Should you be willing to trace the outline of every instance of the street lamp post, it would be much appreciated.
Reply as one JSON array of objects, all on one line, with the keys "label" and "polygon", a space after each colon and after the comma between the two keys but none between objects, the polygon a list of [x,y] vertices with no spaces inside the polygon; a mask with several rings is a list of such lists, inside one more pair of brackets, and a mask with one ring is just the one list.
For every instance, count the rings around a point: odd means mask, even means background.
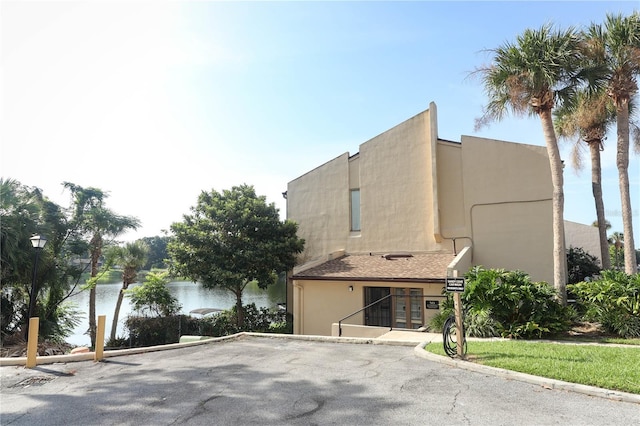
[{"label": "street lamp post", "polygon": [[29,306],[28,317],[26,323],[26,332],[25,336],[28,336],[29,322],[32,316],[35,309],[36,300],[37,296],[36,289],[36,279],[37,265],[40,251],[43,249],[48,239],[40,235],[36,235],[32,237],[31,236],[30,240],[35,250],[35,258],[32,276],[32,283],[30,295],[30,301]]}]

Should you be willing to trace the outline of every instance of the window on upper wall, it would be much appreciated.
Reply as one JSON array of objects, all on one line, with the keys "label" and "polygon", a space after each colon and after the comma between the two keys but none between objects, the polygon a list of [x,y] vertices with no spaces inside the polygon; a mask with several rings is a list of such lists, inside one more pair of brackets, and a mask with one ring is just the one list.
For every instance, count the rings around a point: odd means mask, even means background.
[{"label": "window on upper wall", "polygon": [[350,201],[351,203],[350,207],[351,209],[351,231],[361,231],[360,214],[360,189],[354,189],[350,191],[351,195]]}]

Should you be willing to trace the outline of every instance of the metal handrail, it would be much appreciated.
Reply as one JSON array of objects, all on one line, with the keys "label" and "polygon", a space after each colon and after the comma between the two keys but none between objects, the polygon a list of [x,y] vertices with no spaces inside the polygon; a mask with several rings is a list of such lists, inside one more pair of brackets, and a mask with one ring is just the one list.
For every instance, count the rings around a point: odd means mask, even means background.
[{"label": "metal handrail", "polygon": [[388,298],[395,296],[396,295],[390,294],[382,298],[350,314],[339,320],[338,325],[339,323],[339,337],[343,336],[342,335],[342,330],[341,325],[342,321],[343,321],[353,316],[382,301]]},{"label": "metal handrail", "polygon": [[[400,296],[392,293],[388,295],[381,298],[374,302],[373,302],[366,306],[350,314],[339,320],[338,325],[339,323],[339,337],[342,336],[342,332],[341,323],[345,320],[367,309],[368,308],[377,304],[388,298],[399,297],[407,297],[405,296]],[[443,295],[423,295],[421,296],[409,296],[412,297],[420,297],[423,299],[434,297],[440,297],[447,298]],[[394,327],[390,326],[390,331]]]}]

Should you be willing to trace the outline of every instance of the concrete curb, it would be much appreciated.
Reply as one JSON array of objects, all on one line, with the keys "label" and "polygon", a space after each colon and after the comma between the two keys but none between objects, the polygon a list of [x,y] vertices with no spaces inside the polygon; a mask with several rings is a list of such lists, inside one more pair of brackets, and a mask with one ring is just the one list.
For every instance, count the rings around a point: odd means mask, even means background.
[{"label": "concrete curb", "polygon": [[[175,349],[220,342],[227,340],[239,339],[246,336],[265,338],[283,338],[307,341],[321,341],[335,343],[380,344],[403,346],[415,346],[416,341],[394,340],[382,340],[370,338],[342,337],[307,335],[297,335],[287,334],[265,333],[242,332],[231,335],[187,342],[153,346],[137,348],[113,350],[105,350],[102,357],[106,358]],[[42,356],[36,357],[36,365],[94,360],[95,352],[86,352],[86,353],[62,355]],[[22,366],[26,365],[27,357],[6,357],[0,359],[0,366]]]},{"label": "concrete curb", "polygon": [[[243,333],[238,334],[183,343],[179,343],[146,347],[115,350],[108,350],[103,352],[103,358],[106,358],[136,354],[166,350],[182,348],[201,345],[210,343],[239,338]],[[95,356],[95,352],[86,352],[86,353],[62,355],[44,356],[36,356],[36,365],[94,360]],[[6,357],[0,359],[0,366],[20,366],[26,365],[27,357]]]},{"label": "concrete curb", "polygon": [[464,369],[485,374],[489,374],[509,380],[514,380],[541,386],[547,389],[555,389],[584,394],[619,401],[640,404],[640,395],[573,383],[537,376],[494,367],[487,366],[457,359],[447,357],[431,353],[425,349],[428,342],[418,344],[414,349],[414,354],[421,358],[458,368]]},{"label": "concrete curb", "polygon": [[314,341],[334,343],[370,344],[375,345],[410,346],[413,347],[417,344],[415,340],[389,340],[374,338],[344,337],[331,336],[313,335],[300,335],[286,334],[264,333],[243,332],[237,334],[239,335],[263,338],[282,338],[294,340],[309,341]]}]

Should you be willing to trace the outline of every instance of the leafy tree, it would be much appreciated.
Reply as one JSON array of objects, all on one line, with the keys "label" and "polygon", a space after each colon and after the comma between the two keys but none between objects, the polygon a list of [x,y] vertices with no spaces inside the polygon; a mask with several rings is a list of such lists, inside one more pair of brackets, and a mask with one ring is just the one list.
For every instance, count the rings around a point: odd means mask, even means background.
[{"label": "leafy tree", "polygon": [[165,269],[167,266],[165,262],[168,257],[167,247],[170,237],[168,236],[154,236],[152,237],[145,237],[140,240],[141,241],[148,246],[149,250],[146,262],[141,269],[150,270],[154,268],[159,269]]},{"label": "leafy tree", "polygon": [[590,92],[585,90],[577,93],[573,103],[566,103],[554,111],[555,129],[560,137],[569,138],[576,138],[573,151],[573,164],[576,169],[580,169],[582,165],[581,156],[582,140],[588,147],[590,152],[592,189],[595,204],[597,220],[594,225],[598,227],[600,244],[600,257],[603,269],[609,269],[611,265],[608,253],[607,228],[608,223],[605,217],[605,211],[602,190],[601,158],[600,153],[604,148],[604,142],[608,128],[615,120],[615,110],[612,103],[604,90]]},{"label": "leafy tree", "polygon": [[79,235],[68,218],[64,209],[43,197],[42,202],[42,217],[44,233],[47,235],[48,241],[45,247],[43,270],[38,272],[38,277],[42,272],[42,277],[45,281],[44,291],[40,295],[41,299],[40,322],[40,336],[47,336],[52,340],[60,340],[72,334],[75,326],[79,324],[79,317],[81,313],[76,306],[68,301],[71,296],[82,290],[79,284],[85,267],[82,263],[75,262],[82,253],[82,245],[77,244]]},{"label": "leafy tree", "polygon": [[179,312],[181,307],[177,299],[172,296],[167,287],[168,281],[168,273],[157,273],[151,272],[146,275],[144,284],[123,291],[131,298],[132,305],[135,310],[145,315],[149,313],[154,316],[170,316]]},{"label": "leafy tree", "polygon": [[65,306],[66,300],[77,290],[83,266],[74,261],[80,252],[77,245],[73,244],[74,229],[67,219],[62,208],[45,197],[38,188],[28,187],[12,179],[0,179],[1,251],[1,330],[3,338],[24,330],[28,315],[27,306],[29,301],[34,261],[34,252],[29,240],[32,235],[39,234],[45,235],[49,241],[40,254],[37,266],[35,295],[35,312],[40,318],[40,337],[58,340],[70,334],[77,320],[78,313],[72,306]]},{"label": "leafy tree", "polygon": [[[2,320],[1,326],[2,334],[12,334],[27,322],[27,308],[30,296],[30,288],[34,258],[31,244],[29,239],[35,232],[39,231],[41,206],[40,201],[41,196],[38,190],[21,185],[18,181],[10,179],[1,179],[0,184],[0,200],[1,266],[0,273]],[[44,264],[44,253],[40,265]],[[39,276],[38,285],[42,280],[42,276]]]},{"label": "leafy tree", "polygon": [[118,264],[123,268],[122,277],[122,287],[118,295],[116,303],[110,336],[110,341],[115,341],[118,322],[119,320],[119,314],[125,291],[128,289],[129,285],[137,282],[137,272],[146,261],[146,257],[148,252],[148,248],[141,240],[122,246],[115,246],[110,249],[109,257],[112,257],[116,264]]},{"label": "leafy tree", "polygon": [[570,247],[567,251],[568,277],[568,283],[572,284],[583,281],[588,277],[592,277],[599,274],[601,270],[596,257],[586,252],[582,248]]},{"label": "leafy tree", "polygon": [[95,287],[99,270],[99,263],[105,243],[104,238],[114,238],[129,229],[137,229],[140,223],[137,218],[118,215],[104,206],[104,201],[109,195],[100,189],[91,187],[84,188],[73,183],[63,182],[64,187],[71,192],[73,203],[72,221],[82,235],[86,236],[89,240],[88,253],[90,257],[89,304],[89,330],[92,347],[96,342],[96,291]]},{"label": "leafy tree", "polygon": [[[620,14],[608,14],[603,25],[592,23],[585,34],[585,51],[588,58],[600,65],[600,77],[606,81],[606,90],[613,102],[616,112],[617,138],[617,155],[616,162],[618,170],[622,212],[624,240],[625,271],[629,274],[637,273],[637,267],[634,261],[634,244],[632,218],[632,209],[629,188],[628,166],[629,162],[630,130],[630,104],[633,97],[638,91],[637,77],[640,72],[640,13],[636,12],[629,16],[624,16]],[[636,147],[640,141],[640,136],[637,132],[634,139]]]},{"label": "leafy tree", "polygon": [[191,208],[191,215],[184,215],[183,222],[172,223],[171,228],[175,238],[169,243],[168,248],[171,260],[170,269],[174,274],[181,275],[201,284],[206,288],[221,287],[231,292],[236,296],[237,324],[240,329],[243,324],[242,294],[245,287],[250,281],[257,281],[260,288],[265,288],[276,282],[278,272],[290,270],[295,265],[295,256],[303,251],[304,241],[296,236],[297,224],[288,220],[281,222],[274,204],[267,204],[265,196],[257,196],[253,187],[245,184],[220,193],[213,190],[199,194],[197,206]]},{"label": "leafy tree", "polygon": [[580,39],[577,32],[572,28],[564,31],[556,30],[550,25],[544,25],[538,30],[526,29],[517,39],[515,43],[507,43],[491,51],[494,55],[491,66],[475,71],[481,74],[484,87],[489,99],[482,117],[476,121],[476,129],[481,127],[492,121],[499,120],[509,111],[516,115],[538,116],[541,122],[549,159],[553,189],[552,203],[553,233],[554,285],[563,304],[566,304],[566,267],[563,212],[564,208],[563,168],[552,120],[552,110],[556,104],[568,100],[574,94],[581,63],[580,47]]}]

